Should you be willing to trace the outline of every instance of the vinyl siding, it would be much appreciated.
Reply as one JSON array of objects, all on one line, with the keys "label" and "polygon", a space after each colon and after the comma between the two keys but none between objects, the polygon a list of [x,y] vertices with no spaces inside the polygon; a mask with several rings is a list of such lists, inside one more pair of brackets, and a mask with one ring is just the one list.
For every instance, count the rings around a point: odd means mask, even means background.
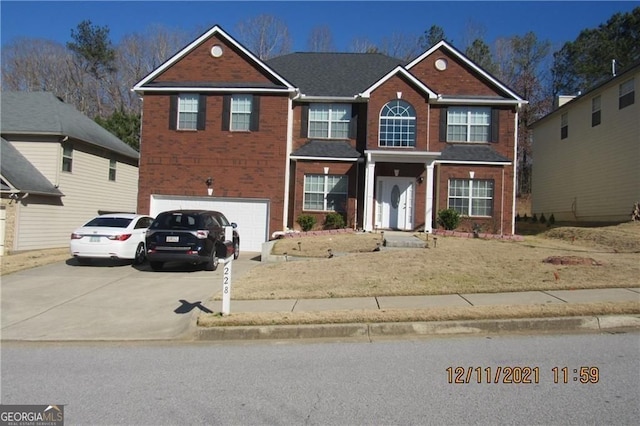
[{"label": "vinyl siding", "polygon": [[[635,73],[635,104],[618,110],[618,89],[620,82],[631,77],[627,76],[578,99],[540,124],[534,125],[532,199],[532,212],[539,214],[544,213],[547,218],[553,213],[556,220],[583,221],[628,221],[633,204],[640,199],[640,181],[636,175],[640,164],[640,99],[638,95],[640,83],[640,73]],[[591,127],[591,101],[596,95],[601,95],[601,124]],[[560,140],[560,117],[563,112],[569,112],[569,137]]]},{"label": "vinyl siding", "polygon": [[[109,164],[110,157],[93,154],[74,148],[72,173],[59,172],[59,188],[65,196],[60,199],[53,197],[30,196],[19,206],[17,218],[17,236],[14,250],[27,250],[60,247],[68,246],[70,232],[82,225],[101,210],[111,211],[136,212],[138,170],[136,166],[117,161],[115,182],[108,180]],[[56,167],[61,168],[60,159]],[[32,157],[26,157],[31,161]]]},{"label": "vinyl siding", "polygon": [[58,183],[58,179],[60,168],[62,152],[60,143],[56,141],[54,142],[38,142],[34,141],[24,142],[11,141],[12,145],[35,167],[54,185]]}]

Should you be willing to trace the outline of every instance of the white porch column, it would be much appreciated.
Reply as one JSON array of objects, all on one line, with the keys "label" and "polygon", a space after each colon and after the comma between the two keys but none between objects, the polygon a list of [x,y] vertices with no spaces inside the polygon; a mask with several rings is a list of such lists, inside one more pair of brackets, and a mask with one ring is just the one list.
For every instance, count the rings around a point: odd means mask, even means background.
[{"label": "white porch column", "polygon": [[434,200],[433,201],[434,167],[434,160],[429,161],[431,162],[425,164],[425,168],[427,173],[426,180],[426,197],[425,220],[425,232],[431,233],[433,230],[433,225],[432,221]]},{"label": "white porch column", "polygon": [[369,232],[373,230],[374,217],[373,216],[375,211],[374,204],[374,191],[375,169],[375,161],[371,160],[371,155],[367,153],[367,162],[365,172],[364,204],[364,222],[363,226],[365,231]]}]

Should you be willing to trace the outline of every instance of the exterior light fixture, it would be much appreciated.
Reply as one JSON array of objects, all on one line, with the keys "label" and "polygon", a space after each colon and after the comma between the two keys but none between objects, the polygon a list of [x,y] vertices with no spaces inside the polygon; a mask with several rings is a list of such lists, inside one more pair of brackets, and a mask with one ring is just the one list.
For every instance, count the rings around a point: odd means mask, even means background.
[{"label": "exterior light fixture", "polygon": [[213,182],[213,178],[209,176],[205,182],[207,186],[207,192],[209,196],[212,196],[213,194],[213,186],[212,188]]},{"label": "exterior light fixture", "polygon": [[394,175],[397,177],[399,174],[399,169],[394,169]]}]

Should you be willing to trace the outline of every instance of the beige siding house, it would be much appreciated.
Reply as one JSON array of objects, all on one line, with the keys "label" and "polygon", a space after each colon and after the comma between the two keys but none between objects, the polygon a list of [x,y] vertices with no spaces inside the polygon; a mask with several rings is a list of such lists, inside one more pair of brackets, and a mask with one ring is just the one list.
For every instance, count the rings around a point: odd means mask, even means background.
[{"label": "beige siding house", "polygon": [[617,222],[630,220],[634,202],[640,201],[640,103],[635,94],[640,84],[640,63],[637,63],[589,91],[562,104],[554,111],[531,125],[533,134],[532,212],[539,216],[544,213],[547,219],[552,213],[556,221],[600,222]]},{"label": "beige siding house", "polygon": [[0,218],[1,253],[68,246],[70,233],[97,214],[105,212],[136,212],[139,153],[68,104],[48,92],[1,92],[1,158],[2,200]]}]

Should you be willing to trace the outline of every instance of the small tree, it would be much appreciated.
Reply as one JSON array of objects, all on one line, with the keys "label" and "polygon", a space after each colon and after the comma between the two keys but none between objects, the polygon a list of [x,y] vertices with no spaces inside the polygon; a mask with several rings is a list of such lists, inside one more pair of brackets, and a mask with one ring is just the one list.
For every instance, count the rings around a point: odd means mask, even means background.
[{"label": "small tree", "polygon": [[316,223],[316,219],[314,216],[307,214],[303,214],[298,217],[298,218],[296,222],[300,225],[303,231],[309,231],[314,227]]},{"label": "small tree", "polygon": [[334,212],[327,214],[324,223],[324,229],[340,229],[345,227],[345,222],[344,218],[341,214],[336,212]]},{"label": "small tree", "polygon": [[447,230],[453,230],[457,228],[461,220],[460,215],[456,210],[450,208],[448,209],[443,209],[438,212],[438,223],[442,226]]}]

